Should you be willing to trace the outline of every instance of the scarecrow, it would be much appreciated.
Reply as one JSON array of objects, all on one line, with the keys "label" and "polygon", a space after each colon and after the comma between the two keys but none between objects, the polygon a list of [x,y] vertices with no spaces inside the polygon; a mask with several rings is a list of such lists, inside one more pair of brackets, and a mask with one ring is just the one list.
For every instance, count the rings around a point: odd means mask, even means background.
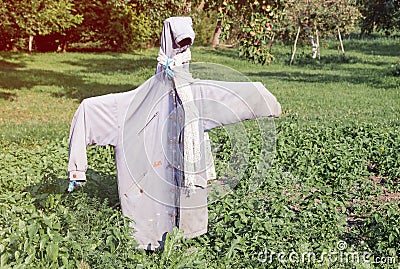
[{"label": "scarecrow", "polygon": [[164,21],[156,74],[133,91],[94,97],[83,100],[75,114],[71,125],[68,168],[70,182],[69,191],[86,181],[85,173],[87,168],[86,148],[90,145],[112,145],[114,148],[118,182],[118,190],[123,215],[133,220],[131,225],[135,231],[134,236],[140,247],[149,251],[162,247],[166,234],[172,232],[173,227],[179,227],[187,238],[199,236],[207,232],[208,215],[207,210],[207,181],[215,176],[211,155],[207,131],[217,127],[259,117],[273,117],[281,115],[281,108],[275,97],[260,83],[246,82],[228,82],[194,79],[189,69],[190,47],[193,43],[195,35],[192,28],[192,20],[188,17],[172,17]]}]

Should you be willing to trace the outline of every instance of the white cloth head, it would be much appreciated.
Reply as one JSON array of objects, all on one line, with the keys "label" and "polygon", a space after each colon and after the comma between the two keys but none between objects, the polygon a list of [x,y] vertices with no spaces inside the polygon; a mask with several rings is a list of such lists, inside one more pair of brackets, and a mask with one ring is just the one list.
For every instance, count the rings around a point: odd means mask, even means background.
[{"label": "white cloth head", "polygon": [[[192,26],[192,19],[189,17],[172,17],[165,20],[164,23],[160,43],[160,49],[159,56],[167,59],[177,57],[181,54],[188,50],[191,45],[193,44],[195,36]],[[165,67],[165,63],[158,62],[156,73],[163,71]],[[183,55],[185,55],[190,57],[190,52]],[[166,60],[163,61],[166,62]]]}]

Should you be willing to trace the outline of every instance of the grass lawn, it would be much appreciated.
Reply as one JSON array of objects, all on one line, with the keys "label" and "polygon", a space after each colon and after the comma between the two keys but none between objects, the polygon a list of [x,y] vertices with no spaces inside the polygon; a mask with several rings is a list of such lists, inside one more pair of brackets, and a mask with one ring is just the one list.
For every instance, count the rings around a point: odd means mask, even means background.
[{"label": "grass lawn", "polygon": [[[400,78],[396,72],[400,67],[400,39],[378,39],[373,40],[345,40],[346,58],[338,58],[336,43],[321,49],[321,60],[314,60],[307,56],[311,48],[300,48],[293,66],[288,66],[291,48],[275,46],[276,62],[264,66],[252,64],[238,58],[236,50],[226,49],[213,50],[197,47],[192,48],[193,62],[211,62],[225,65],[241,72],[253,81],[261,81],[279,100],[283,109],[282,117],[275,120],[276,134],[276,151],[271,169],[247,175],[234,192],[209,206],[209,233],[195,239],[183,240],[178,230],[167,240],[165,251],[150,254],[136,248],[129,228],[119,209],[113,150],[108,147],[89,148],[88,153],[89,166],[87,186],[69,195],[65,195],[69,126],[74,112],[83,98],[134,89],[155,73],[157,49],[152,49],[130,54],[105,53],[25,54],[0,52],[0,190],[0,268],[185,268],[296,268],[300,267],[319,268],[396,268],[400,262]],[[248,193],[246,181],[254,177],[264,182],[256,192]],[[211,139],[218,144],[224,143],[218,130],[211,132]],[[360,255],[358,260],[350,259],[348,253]],[[229,154],[222,149],[221,156]]]}]

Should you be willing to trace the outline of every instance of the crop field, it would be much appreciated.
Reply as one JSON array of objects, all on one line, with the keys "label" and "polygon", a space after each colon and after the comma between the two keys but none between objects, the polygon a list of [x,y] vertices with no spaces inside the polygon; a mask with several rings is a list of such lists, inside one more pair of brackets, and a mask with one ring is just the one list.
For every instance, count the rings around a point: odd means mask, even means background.
[{"label": "crop field", "polygon": [[[147,252],[137,248],[127,219],[122,216],[118,198],[115,167],[112,147],[88,147],[88,181],[85,187],[66,195],[69,127],[75,111],[83,98],[134,89],[155,73],[157,49],[151,49],[132,54],[102,53],[29,54],[0,52],[0,268],[275,268],[399,268],[400,259],[400,39],[383,39],[371,40],[345,40],[346,58],[338,56],[336,42],[328,43],[322,48],[320,61],[309,58],[311,47],[299,48],[294,64],[289,67],[290,47],[276,47],[273,51],[277,60],[269,65],[256,65],[238,58],[237,50],[194,47],[192,51],[193,62],[211,62],[229,66],[249,77],[253,81],[260,81],[277,97],[283,108],[283,115],[274,121],[276,133],[276,149],[271,167],[244,176],[232,193],[209,205],[209,232],[195,239],[184,239],[178,230],[168,237],[163,251]],[[223,133],[220,129],[209,132],[214,145],[221,145],[218,159],[229,154],[229,147],[224,147]],[[248,182],[255,179],[262,183],[255,191],[249,192]],[[250,139],[255,148],[259,147],[257,139]],[[246,127],[251,134],[252,123],[247,121]]]}]

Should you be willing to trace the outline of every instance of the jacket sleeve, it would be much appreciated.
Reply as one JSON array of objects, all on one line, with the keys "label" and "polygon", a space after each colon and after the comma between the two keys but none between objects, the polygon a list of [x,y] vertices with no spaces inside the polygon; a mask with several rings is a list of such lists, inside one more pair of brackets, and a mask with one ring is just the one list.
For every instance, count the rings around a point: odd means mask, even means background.
[{"label": "jacket sleeve", "polygon": [[205,80],[198,80],[193,86],[195,98],[202,118],[205,130],[209,130],[213,128],[246,120],[264,117],[277,117],[281,115],[281,106],[275,97],[259,82],[228,82]]},{"label": "jacket sleeve", "polygon": [[86,180],[85,173],[87,169],[87,159],[86,148],[90,145],[116,145],[118,136],[118,125],[117,121],[118,113],[118,108],[116,99],[112,94],[102,96],[89,98],[82,101],[75,114],[72,121],[70,132],[69,153],[68,172],[70,180]]}]

